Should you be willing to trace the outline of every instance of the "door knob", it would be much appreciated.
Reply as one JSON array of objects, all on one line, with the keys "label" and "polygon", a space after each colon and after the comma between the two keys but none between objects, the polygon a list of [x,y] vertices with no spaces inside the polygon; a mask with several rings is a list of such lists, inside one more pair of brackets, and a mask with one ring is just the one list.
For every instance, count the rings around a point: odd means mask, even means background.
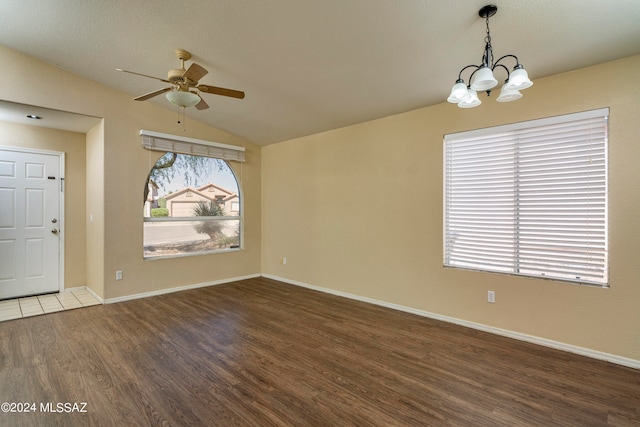
[{"label": "door knob", "polygon": [[58,234],[58,229],[54,229],[56,228],[52,229],[51,231],[54,235]]}]

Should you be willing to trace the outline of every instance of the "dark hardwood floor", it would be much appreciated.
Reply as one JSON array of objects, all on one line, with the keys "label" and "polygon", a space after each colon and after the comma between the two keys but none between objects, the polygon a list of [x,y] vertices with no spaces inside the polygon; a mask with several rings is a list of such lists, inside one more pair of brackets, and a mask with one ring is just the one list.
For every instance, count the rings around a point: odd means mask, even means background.
[{"label": "dark hardwood floor", "polygon": [[[86,425],[141,426],[148,425],[197,426],[449,426],[640,426],[640,371],[372,305],[328,295],[262,278],[114,304],[87,308],[0,323],[0,402],[36,403],[35,413],[0,413],[0,426]],[[75,409],[72,404],[86,402],[85,412],[64,412]]]}]

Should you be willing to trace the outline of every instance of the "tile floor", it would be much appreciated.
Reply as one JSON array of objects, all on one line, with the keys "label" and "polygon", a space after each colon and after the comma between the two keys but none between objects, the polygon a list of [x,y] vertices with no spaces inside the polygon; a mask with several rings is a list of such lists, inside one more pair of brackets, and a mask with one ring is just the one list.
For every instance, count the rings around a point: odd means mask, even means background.
[{"label": "tile floor", "polygon": [[0,301],[0,322],[10,320],[38,315],[67,310],[101,304],[91,293],[84,289],[73,289],[68,291],[56,294],[51,294],[29,297]]}]

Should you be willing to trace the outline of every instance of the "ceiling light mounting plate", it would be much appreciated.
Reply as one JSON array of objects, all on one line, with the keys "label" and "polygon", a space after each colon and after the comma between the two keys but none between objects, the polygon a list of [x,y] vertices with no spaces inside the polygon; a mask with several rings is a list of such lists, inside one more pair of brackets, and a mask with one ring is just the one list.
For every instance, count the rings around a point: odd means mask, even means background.
[{"label": "ceiling light mounting plate", "polygon": [[190,52],[187,51],[182,49],[176,49],[175,52],[178,59],[186,61],[190,59],[192,57],[191,56]]},{"label": "ceiling light mounting plate", "polygon": [[498,9],[496,5],[486,5],[479,10],[479,16],[486,19],[493,16],[497,13],[497,9]]}]

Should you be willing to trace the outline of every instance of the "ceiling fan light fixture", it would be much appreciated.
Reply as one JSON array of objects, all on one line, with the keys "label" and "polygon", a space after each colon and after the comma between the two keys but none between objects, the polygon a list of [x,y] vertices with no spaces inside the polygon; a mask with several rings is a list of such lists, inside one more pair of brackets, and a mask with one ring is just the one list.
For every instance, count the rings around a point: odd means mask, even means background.
[{"label": "ceiling fan light fixture", "polygon": [[199,80],[209,72],[198,64],[192,63],[186,70],[184,62],[191,58],[191,54],[183,49],[176,49],[176,55],[182,66],[178,69],[169,70],[168,75],[166,79],[117,68],[116,71],[128,73],[154,79],[172,85],[134,98],[135,101],[145,101],[164,93],[166,97],[173,104],[183,108],[195,106],[199,110],[204,110],[209,108],[208,104],[201,98],[200,93],[206,93],[230,97],[240,99],[244,99],[245,93],[241,91],[219,87],[199,84]]},{"label": "ceiling fan light fixture", "polygon": [[201,98],[196,94],[188,91],[176,90],[172,90],[166,94],[166,98],[172,103],[180,107],[190,107],[194,106],[200,102]]}]

